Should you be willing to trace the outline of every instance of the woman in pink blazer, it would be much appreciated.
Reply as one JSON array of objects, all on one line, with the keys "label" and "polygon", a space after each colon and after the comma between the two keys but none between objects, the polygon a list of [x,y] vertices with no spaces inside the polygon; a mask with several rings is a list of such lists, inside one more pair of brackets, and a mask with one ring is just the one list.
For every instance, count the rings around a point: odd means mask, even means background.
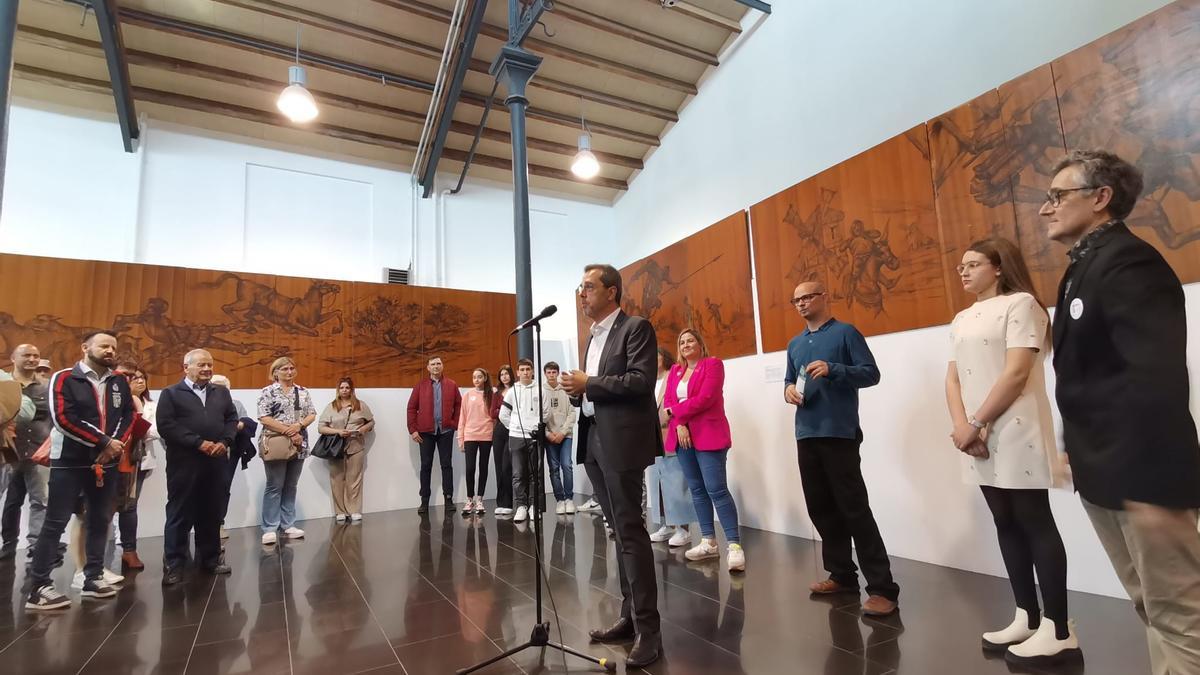
[{"label": "woman in pink blazer", "polygon": [[694,329],[688,328],[681,332],[677,341],[679,360],[668,373],[663,406],[669,417],[665,440],[667,453],[675,451],[689,485],[702,536],[701,544],[685,552],[688,560],[700,560],[719,557],[713,514],[714,507],[724,529],[728,546],[727,563],[729,571],[744,571],[745,557],[740,542],[737,509],[727,486],[726,463],[731,443],[730,427],[724,411],[723,391],[724,377],[723,363],[719,359],[709,356],[702,338]]}]

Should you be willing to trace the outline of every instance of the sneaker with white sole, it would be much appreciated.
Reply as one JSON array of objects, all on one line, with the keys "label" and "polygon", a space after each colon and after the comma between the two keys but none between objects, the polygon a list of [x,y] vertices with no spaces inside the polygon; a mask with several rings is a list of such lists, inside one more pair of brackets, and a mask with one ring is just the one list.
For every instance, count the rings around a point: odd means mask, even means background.
[{"label": "sneaker with white sole", "polygon": [[362,513],[352,513],[349,517],[350,522],[361,522],[363,518]]},{"label": "sneaker with white sole", "polygon": [[600,511],[601,509],[600,505],[594,498],[590,498],[589,500],[579,507],[579,510],[584,511]]},{"label": "sneaker with white sole", "polygon": [[669,547],[677,547],[684,546],[691,543],[691,532],[685,527],[678,527],[668,541]]},{"label": "sneaker with white sole", "polygon": [[740,544],[736,543],[729,543],[727,551],[727,569],[731,572],[744,572],[745,568],[745,558],[744,551]]},{"label": "sneaker with white sole", "polygon": [[514,522],[523,522],[527,519],[528,513],[528,508],[522,505],[517,507],[513,518]]},{"label": "sneaker with white sole", "polygon": [[481,515],[487,513],[484,505],[482,496],[477,496],[475,500],[475,505],[474,509],[475,513]]},{"label": "sneaker with white sole", "polygon": [[652,542],[657,543],[668,541],[676,532],[675,528],[664,525],[656,531],[650,534],[649,537]]},{"label": "sneaker with white sole", "polygon": [[688,560],[697,561],[719,557],[719,550],[714,539],[702,538],[700,544],[688,550],[684,555]]},{"label": "sneaker with white sole", "polygon": [[275,531],[263,533],[261,541],[263,545],[267,545],[268,546],[277,544],[277,535]]},{"label": "sneaker with white sole", "polygon": [[335,522],[339,523],[348,520],[348,516],[347,516],[343,514],[336,514],[335,517]]},{"label": "sneaker with white sole", "polygon": [[556,505],[556,515],[565,515],[566,511],[566,504],[565,500],[561,501],[558,501]]},{"label": "sneaker with white sole", "polygon": [[1080,658],[1081,652],[1072,621],[1068,621],[1068,637],[1059,641],[1056,636],[1056,627],[1054,621],[1043,616],[1036,632],[1024,642],[1008,647],[1004,657],[1008,663],[1024,667],[1037,668],[1053,666],[1067,660]]},{"label": "sneaker with white sole", "polygon": [[991,652],[1005,652],[1009,646],[1022,643],[1034,635],[1037,631],[1028,627],[1028,615],[1025,609],[1017,608],[1013,621],[1009,626],[998,631],[985,632],[982,636],[982,649]]},{"label": "sneaker with white sole", "polygon": [[572,515],[576,513],[576,506],[572,498],[564,501],[565,507],[564,513],[568,515]]},{"label": "sneaker with white sole", "polygon": [[286,529],[283,533],[287,539],[301,539],[305,537],[305,531],[299,528],[293,526]]},{"label": "sneaker with white sole", "polygon": [[117,595],[117,590],[112,586],[105,582],[103,578],[97,579],[85,579],[81,592],[81,596],[85,597],[102,598],[109,598]]},{"label": "sneaker with white sole", "polygon": [[26,609],[39,611],[59,609],[69,607],[71,603],[69,598],[56,590],[52,584],[47,584],[38,589],[34,590],[28,597],[25,606]]},{"label": "sneaker with white sole", "polygon": [[511,515],[513,512],[513,508],[503,507],[497,507],[494,511],[494,515]]},{"label": "sneaker with white sole", "polygon": [[119,584],[125,580],[124,576],[103,568],[102,572],[103,580],[110,585],[115,585]]},{"label": "sneaker with white sole", "polygon": [[80,590],[82,589],[86,578],[84,572],[82,570],[75,572],[70,585],[71,590]]}]

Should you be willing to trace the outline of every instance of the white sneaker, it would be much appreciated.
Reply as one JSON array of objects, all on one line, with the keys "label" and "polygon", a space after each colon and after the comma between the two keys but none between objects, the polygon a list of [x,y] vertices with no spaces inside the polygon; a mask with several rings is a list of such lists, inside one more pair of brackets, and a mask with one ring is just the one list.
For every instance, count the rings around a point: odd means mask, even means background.
[{"label": "white sneaker", "polygon": [[576,513],[576,506],[572,498],[564,501],[565,507],[564,513],[568,515],[572,515]]},{"label": "white sneaker", "polygon": [[80,570],[81,571],[76,572],[72,579],[70,586],[71,589],[76,590],[81,590],[83,586],[85,579],[84,571]]},{"label": "white sneaker", "polygon": [[565,515],[566,511],[566,501],[558,501],[556,505],[556,511],[555,511],[557,515]]},{"label": "white sneaker", "polygon": [[690,544],[691,540],[691,533],[686,527],[680,527],[675,529],[673,536],[672,535],[667,544],[671,547],[678,547]]},{"label": "white sneaker", "polygon": [[343,514],[336,514],[335,517],[335,522],[342,522],[348,520],[347,516]]},{"label": "white sneaker", "polygon": [[522,505],[517,507],[513,520],[516,522],[524,522],[527,518],[528,512],[528,508]]},{"label": "white sneaker", "polygon": [[261,541],[263,545],[275,545],[277,542],[277,535],[275,531],[263,533]]},{"label": "white sneaker", "polygon": [[482,496],[477,496],[475,500],[475,505],[474,509],[477,514],[485,514],[486,510],[484,505]]},{"label": "white sneaker", "polygon": [[667,541],[672,538],[672,537],[676,532],[675,528],[664,525],[661,528],[649,535],[650,540],[655,543],[659,543]]},{"label": "white sneaker", "polygon": [[305,537],[305,531],[299,528],[293,526],[284,530],[284,535],[289,539],[301,539]]},{"label": "white sneaker", "polygon": [[743,549],[740,544],[734,543],[728,544],[727,555],[727,569],[731,572],[744,572],[745,568],[745,557]]},{"label": "white sneaker", "polygon": [[1013,622],[1003,630],[986,632],[982,636],[982,648],[987,651],[994,652],[1006,651],[1010,645],[1020,644],[1034,635],[1037,630],[1028,628],[1028,614],[1024,609],[1016,608]]},{"label": "white sneaker", "polygon": [[700,544],[690,549],[685,553],[685,557],[689,560],[696,561],[719,557],[719,550],[714,539],[702,538]]},{"label": "white sneaker", "polygon": [[591,498],[585,503],[579,507],[579,510],[584,511],[597,511],[601,510],[600,504],[593,498]]},{"label": "white sneaker", "polygon": [[102,569],[102,577],[105,583],[109,585],[114,585],[119,584],[125,580],[124,576],[111,571],[107,569]]},{"label": "white sneaker", "polygon": [[49,610],[65,608],[70,606],[70,600],[64,595],[56,591],[53,585],[48,584],[37,591],[31,594],[27,600],[25,607],[30,610]]},{"label": "white sneaker", "polygon": [[513,509],[505,507],[497,507],[494,511],[494,515],[509,515],[513,513]]},{"label": "white sneaker", "polygon": [[361,522],[363,517],[361,513],[354,513],[349,516],[350,521],[355,522]]},{"label": "white sneaker", "polygon": [[1063,640],[1056,639],[1055,622],[1043,616],[1039,627],[1033,635],[1022,643],[1008,647],[1005,657],[1007,662],[1023,666],[1042,666],[1053,665],[1071,658],[1078,658],[1081,654],[1073,622],[1068,621],[1069,636]]}]

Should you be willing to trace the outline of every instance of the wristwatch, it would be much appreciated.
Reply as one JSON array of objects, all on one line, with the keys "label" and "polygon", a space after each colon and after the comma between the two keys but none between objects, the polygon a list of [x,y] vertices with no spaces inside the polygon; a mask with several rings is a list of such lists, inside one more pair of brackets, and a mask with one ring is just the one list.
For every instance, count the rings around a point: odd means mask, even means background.
[{"label": "wristwatch", "polygon": [[978,430],[982,430],[986,425],[978,420],[972,415],[967,421],[972,426]]}]

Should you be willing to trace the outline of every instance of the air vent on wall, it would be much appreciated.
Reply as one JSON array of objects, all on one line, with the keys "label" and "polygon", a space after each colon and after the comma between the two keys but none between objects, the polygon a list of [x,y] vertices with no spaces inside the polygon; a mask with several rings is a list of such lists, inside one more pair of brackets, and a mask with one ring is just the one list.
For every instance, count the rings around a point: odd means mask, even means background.
[{"label": "air vent on wall", "polygon": [[399,284],[408,285],[409,281],[409,270],[405,269],[384,268],[384,282],[390,284]]}]

